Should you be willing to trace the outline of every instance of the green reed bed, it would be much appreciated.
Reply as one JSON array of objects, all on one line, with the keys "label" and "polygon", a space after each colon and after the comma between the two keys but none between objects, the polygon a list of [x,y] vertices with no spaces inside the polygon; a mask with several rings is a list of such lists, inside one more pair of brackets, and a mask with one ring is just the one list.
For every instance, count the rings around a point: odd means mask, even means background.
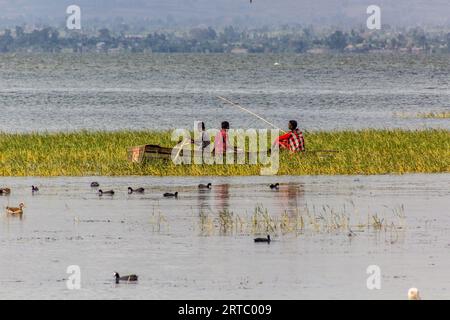
[{"label": "green reed bed", "polygon": [[420,113],[414,114],[402,112],[403,113],[394,113],[394,115],[400,118],[411,119],[409,118],[428,119],[450,119],[450,112],[446,111],[441,111],[443,112],[434,112]]},{"label": "green reed bed", "polygon": [[[157,144],[163,146],[174,146],[170,138],[170,132],[148,131],[92,132],[82,131],[72,133],[12,134],[0,133],[0,176],[79,176],[102,175],[107,176],[140,175],[173,176],[228,175],[258,175],[261,169],[260,165],[184,165],[178,166],[162,160],[142,165],[129,163],[127,159],[127,147],[146,144]],[[310,153],[296,155],[281,153],[279,175],[297,175],[376,174],[437,173],[450,172],[450,130],[440,130],[407,131],[403,130],[363,130],[361,131],[306,132],[305,137],[308,150],[336,149],[341,152],[334,154],[322,154]]]},{"label": "green reed bed", "polygon": [[434,112],[436,113],[431,112],[429,113],[419,113],[418,116],[419,118],[432,119],[450,119],[450,112]]}]

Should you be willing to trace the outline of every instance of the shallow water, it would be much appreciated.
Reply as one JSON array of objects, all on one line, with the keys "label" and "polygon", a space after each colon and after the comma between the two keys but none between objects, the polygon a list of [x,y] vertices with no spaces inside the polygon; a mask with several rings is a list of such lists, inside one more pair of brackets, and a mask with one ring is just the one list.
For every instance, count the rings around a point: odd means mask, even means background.
[{"label": "shallow water", "polygon": [[[450,211],[450,174],[432,175],[313,177],[265,177],[191,178],[124,177],[118,178],[1,178],[0,185],[12,187],[13,193],[8,197],[0,197],[0,206],[26,204],[23,219],[0,214],[0,298],[45,299],[65,298],[72,299],[92,298],[133,299],[288,299],[328,298],[373,299],[404,299],[409,287],[419,287],[425,299],[445,299],[450,297],[450,281],[448,274],[450,263]],[[256,245],[250,232],[235,232],[225,233],[214,227],[211,232],[202,232],[199,215],[203,212],[214,218],[226,210],[242,217],[250,216],[257,205],[266,208],[273,217],[279,217],[285,212],[292,214],[306,207],[319,209],[327,205],[337,211],[345,209],[353,221],[367,221],[367,214],[376,214],[403,227],[394,233],[364,229],[349,239],[346,231],[282,233],[273,234],[274,241],[270,244]],[[82,290],[68,290],[65,282],[68,265],[79,265],[81,269]],[[381,290],[368,290],[366,269],[370,265],[379,265],[382,273]],[[139,284],[113,284],[112,271],[139,274]],[[104,190],[112,188],[117,192],[114,196],[100,198],[89,183],[98,180]],[[403,206],[406,218],[401,225],[393,218],[392,209]],[[144,195],[127,195],[127,186],[146,187]],[[165,199],[160,195],[167,191],[180,191],[179,199]],[[198,182],[213,182],[212,190],[198,191]],[[277,181],[282,183],[279,191],[271,191],[268,184]],[[40,185],[40,192],[32,196],[31,184]],[[166,219],[159,224],[154,222],[159,215]]]},{"label": "shallow water", "polygon": [[371,54],[363,55],[205,55],[199,54],[155,55],[92,55],[82,56],[70,54],[62,55],[31,55],[0,55],[0,131],[14,132],[95,129],[107,130],[192,128],[195,120],[204,120],[208,127],[217,128],[222,120],[229,120],[234,128],[260,128],[267,124],[220,102],[215,96],[223,95],[246,106],[284,129],[288,120],[298,119],[303,130],[318,130],[377,128],[403,128],[407,129],[450,128],[449,119],[419,119],[415,117],[419,112],[449,112],[449,83],[450,61],[449,56]]}]

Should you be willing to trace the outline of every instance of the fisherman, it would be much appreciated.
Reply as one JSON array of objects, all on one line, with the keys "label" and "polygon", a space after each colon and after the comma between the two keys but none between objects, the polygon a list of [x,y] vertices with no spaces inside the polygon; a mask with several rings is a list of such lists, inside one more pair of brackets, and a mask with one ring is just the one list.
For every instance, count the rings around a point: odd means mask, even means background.
[{"label": "fisherman", "polygon": [[215,138],[214,145],[215,149],[214,149],[216,154],[223,154],[230,150],[229,146],[230,146],[228,131],[230,129],[230,125],[228,121],[225,121],[221,123],[221,129]]},{"label": "fisherman", "polygon": [[305,144],[303,134],[298,128],[297,120],[290,120],[288,126],[290,131],[286,134],[282,135],[275,140],[274,145],[278,144],[281,149],[286,149],[292,152],[301,152],[305,151]]},{"label": "fisherman", "polygon": [[191,143],[193,144],[194,156],[194,164],[203,164],[204,156],[210,154],[211,141],[208,133],[205,127],[205,123],[201,121],[196,121],[194,127],[194,139],[191,139]]},{"label": "fisherman", "polygon": [[191,139],[191,143],[193,143],[197,150],[198,149],[203,150],[208,147],[211,143],[210,137],[205,127],[205,123],[201,121],[197,121],[196,124],[196,132],[194,132],[194,139]]}]

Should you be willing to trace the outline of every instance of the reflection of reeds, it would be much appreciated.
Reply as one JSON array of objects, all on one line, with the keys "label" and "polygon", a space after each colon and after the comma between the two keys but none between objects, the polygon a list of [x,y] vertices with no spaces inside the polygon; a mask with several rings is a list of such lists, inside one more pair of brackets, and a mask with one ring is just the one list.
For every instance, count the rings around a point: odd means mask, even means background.
[{"label": "reflection of reeds", "polygon": [[153,232],[161,232],[162,227],[166,227],[168,229],[169,226],[165,217],[158,209],[157,213],[155,210],[156,210],[154,206],[153,209],[152,215],[150,220],[150,224],[151,224],[153,228]]},{"label": "reflection of reeds", "polygon": [[315,206],[310,206],[306,204],[303,208],[299,208],[292,213],[285,212],[278,216],[271,215],[267,209],[260,206],[256,206],[252,214],[243,216],[235,214],[227,210],[222,211],[217,214],[212,213],[208,214],[202,213],[200,216],[200,231],[202,235],[213,235],[218,231],[220,235],[265,235],[269,234],[278,235],[295,234],[293,235],[306,234],[341,233],[353,236],[360,232],[372,232],[379,233],[383,231],[390,232],[391,239],[390,242],[394,243],[398,241],[398,230],[403,229],[405,215],[403,205],[399,207],[383,213],[369,211],[367,214],[368,220],[367,224],[361,223],[359,211],[355,208],[352,202],[353,211],[347,211],[350,207],[344,206],[340,211],[327,205],[323,206],[319,209]]}]

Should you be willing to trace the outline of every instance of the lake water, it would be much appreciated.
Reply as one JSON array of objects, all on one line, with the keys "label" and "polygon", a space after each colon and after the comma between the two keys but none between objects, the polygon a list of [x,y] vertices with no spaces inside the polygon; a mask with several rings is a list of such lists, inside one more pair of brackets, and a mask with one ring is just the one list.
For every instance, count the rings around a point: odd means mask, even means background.
[{"label": "lake water", "polygon": [[[450,295],[450,240],[448,236],[450,231],[450,174],[437,175],[306,177],[178,178],[137,177],[107,178],[1,178],[0,185],[13,188],[10,197],[0,197],[0,207],[24,202],[26,206],[22,219],[0,214],[0,298],[131,299],[338,299],[405,299],[409,287],[419,287],[425,299],[448,299]],[[252,225],[221,231],[220,217],[224,212],[233,213],[233,218],[250,221],[256,206],[266,209],[272,218],[291,217],[308,210],[315,218],[310,221],[321,225],[331,212],[347,214],[354,236],[349,237],[349,229],[317,228],[305,221],[304,230],[282,233],[280,228],[270,232],[274,240],[270,245],[253,243]],[[82,289],[71,291],[66,288],[66,270],[69,265],[78,265],[81,269]],[[381,290],[368,290],[366,269],[371,265],[378,265],[381,271]],[[111,275],[115,270],[123,274],[135,273],[140,276],[139,284],[115,284]],[[115,189],[114,197],[99,197],[89,183],[95,180],[99,181],[103,189]],[[387,225],[396,227],[379,229],[367,226],[375,215]],[[147,188],[145,194],[127,195],[127,186]],[[162,192],[179,191],[179,199],[163,199]],[[213,182],[213,189],[198,191],[198,182]],[[273,191],[267,185],[276,181],[281,183],[280,191]],[[32,196],[31,184],[40,186],[40,192]]]},{"label": "lake water", "polygon": [[[437,175],[305,177],[241,177],[183,178],[133,177],[109,178],[0,178],[0,185],[12,188],[11,196],[0,198],[0,298],[133,299],[298,299],[321,298],[403,299],[411,286],[419,287],[425,299],[446,299],[450,297],[449,259],[450,243],[450,174]],[[323,130],[375,128],[401,128],[405,129],[450,128],[449,119],[419,119],[417,112],[450,112],[449,56],[406,55],[125,55],[0,55],[0,132],[192,128],[195,120],[204,120],[208,127],[218,127],[222,120],[230,120],[232,127],[259,128],[265,124],[219,101],[215,96],[223,95],[247,107],[282,127],[291,119],[298,119],[303,130]],[[82,290],[67,290],[66,270],[71,264],[81,267]],[[367,290],[367,267],[377,265],[381,271],[381,290]],[[113,284],[113,271],[124,274],[135,273],[141,277],[138,284]],[[8,216],[2,209],[8,205],[17,206],[22,201],[26,206],[23,218]],[[104,190],[112,188],[117,192],[113,197],[99,197],[89,183],[98,179]],[[268,234],[275,240],[270,245],[253,243],[253,237]],[[127,195],[127,186],[147,188],[145,194]],[[213,189],[198,191],[198,182],[213,182]],[[168,191],[181,193],[178,199],[163,199],[162,194]],[[277,181],[282,184],[278,191],[271,190],[267,185]],[[41,186],[39,194],[31,195],[31,184]]]},{"label": "lake water", "polygon": [[450,128],[449,119],[419,119],[414,116],[421,112],[449,112],[449,91],[450,56],[370,54],[362,55],[205,55],[198,54],[156,55],[42,55],[0,55],[0,131],[15,132],[93,129],[98,130],[192,128],[195,120],[205,120],[208,127],[219,127],[221,120],[229,120],[235,128],[263,127],[264,123],[219,101],[215,96],[223,95],[246,106],[283,128],[289,119],[298,119],[302,129],[313,130],[321,129],[398,128],[414,129],[433,128]]}]

